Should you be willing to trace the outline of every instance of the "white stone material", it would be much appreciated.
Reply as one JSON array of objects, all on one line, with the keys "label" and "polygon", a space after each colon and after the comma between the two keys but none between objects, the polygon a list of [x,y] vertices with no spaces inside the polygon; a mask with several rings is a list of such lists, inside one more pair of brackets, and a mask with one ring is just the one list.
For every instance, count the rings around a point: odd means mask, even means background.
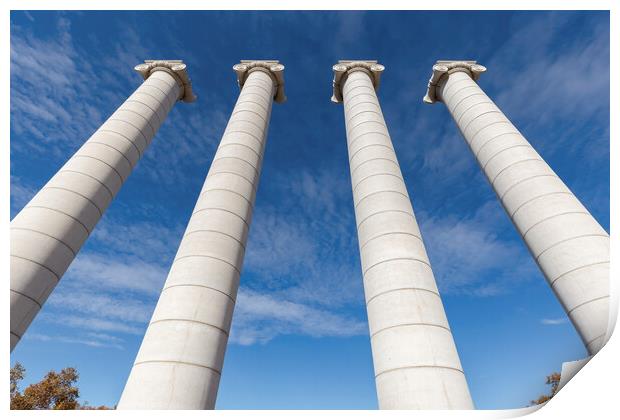
[{"label": "white stone material", "polygon": [[17,344],[73,260],[103,214],[143,154],[171,108],[178,100],[195,101],[183,62],[176,60],[162,61],[148,61],[135,67],[146,80],[84,144],[34,197],[11,222],[11,265],[10,269],[11,321],[10,331],[11,351]]},{"label": "white stone material", "polygon": [[423,100],[428,103],[444,102],[506,211],[581,337],[590,354],[595,354],[604,345],[608,323],[609,301],[609,235],[486,94],[475,81],[486,69],[472,61],[439,61],[434,67],[427,94]]},{"label": "white stone material", "polygon": [[354,203],[378,399],[380,409],[472,409],[473,405],[464,374],[411,203],[375,91],[378,86],[383,67],[375,61],[340,61],[334,68],[335,73],[333,102],[343,102]]},{"label": "white stone material", "polygon": [[273,100],[281,102],[285,101],[282,74],[285,67],[276,61],[243,61],[233,68],[237,73],[241,92],[230,118],[198,199],[118,405],[118,409],[213,409],[215,404],[233,312],[261,167]]}]

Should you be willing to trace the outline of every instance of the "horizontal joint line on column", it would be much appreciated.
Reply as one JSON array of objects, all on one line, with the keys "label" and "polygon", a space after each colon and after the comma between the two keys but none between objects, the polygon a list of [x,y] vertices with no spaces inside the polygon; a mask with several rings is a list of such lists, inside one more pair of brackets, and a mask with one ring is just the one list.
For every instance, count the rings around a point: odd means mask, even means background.
[{"label": "horizontal joint line on column", "polygon": [[365,222],[372,217],[383,213],[390,212],[397,212],[406,214],[410,216],[414,221],[415,222],[416,221],[415,217],[412,213],[412,212],[396,209],[390,209],[388,210],[384,210],[371,214],[366,217],[361,221],[358,223],[357,228],[359,231],[360,226]]},{"label": "horizontal joint line on column", "polygon": [[193,254],[189,255],[185,255],[177,258],[172,262],[174,263],[178,261],[183,259],[196,257],[199,258],[207,258],[217,260],[222,262],[234,268],[237,273],[241,274],[240,270],[233,264],[221,258],[210,255],[196,254]]},{"label": "horizontal joint line on column", "polygon": [[125,180],[122,176],[118,171],[118,170],[108,163],[101,159],[91,156],[83,154],[77,154],[72,157],[73,158],[87,158],[99,161],[100,162],[107,166],[114,171],[114,172],[119,178],[121,184],[123,184]]},{"label": "horizontal joint line on column", "polygon": [[[248,75],[248,79],[246,79],[246,84],[251,80],[251,82],[258,82],[265,83],[265,86],[273,86],[274,83],[272,78],[268,75],[264,73],[261,72],[261,76],[266,76],[261,78],[259,77],[252,77],[250,80]],[[258,75],[259,73],[255,74]]]},{"label": "horizontal joint line on column", "polygon": [[386,232],[388,233],[383,233],[375,236],[366,241],[363,245],[360,246],[360,251],[369,243],[374,240],[384,236],[393,235],[406,235],[414,237],[418,239],[423,245],[423,241],[422,238],[418,235],[413,234],[409,232]]},{"label": "horizontal joint line on column", "polygon": [[378,110],[381,110],[380,105],[375,101],[361,101],[363,102],[358,102],[354,104],[348,108],[345,108],[345,113],[347,112],[351,112],[353,108],[357,107],[359,105],[367,104],[371,104],[377,107]]},{"label": "horizontal joint line on column", "polygon": [[208,207],[210,208],[202,208],[193,212],[191,216],[194,216],[195,214],[209,210],[216,210],[226,212],[231,214],[241,219],[248,229],[249,231],[249,225],[245,219],[240,215],[232,211],[222,208],[212,207]]},{"label": "horizontal joint line on column", "polygon": [[530,161],[537,161],[545,163],[543,162],[545,161],[539,158],[527,158],[529,159],[525,159],[515,162],[514,162],[504,168],[496,175],[492,181],[490,181],[491,184],[494,188],[494,184],[498,177],[506,170],[518,164]]},{"label": "horizontal joint line on column", "polygon": [[604,261],[602,261],[588,264],[572,269],[560,275],[550,282],[550,286],[553,287],[555,283],[567,275],[571,273],[582,269],[591,267],[592,266],[604,264],[608,264],[611,262],[608,260]]},{"label": "horizontal joint line on column", "polygon": [[458,107],[459,106],[466,100],[470,98],[472,98],[478,96],[486,98],[484,101],[487,101],[488,99],[487,95],[482,92],[478,92],[480,93],[474,93],[465,97],[460,100],[453,106],[451,107],[447,105],[449,105],[449,101],[444,101],[448,107],[449,110],[453,116],[453,117],[456,116],[456,111]]},{"label": "horizontal joint line on column", "polygon": [[133,165],[129,159],[119,150],[114,147],[109,145],[105,143],[99,142],[91,139],[91,140],[88,141],[87,144],[97,144],[106,146],[111,149],[116,151],[117,152],[126,160],[129,165],[129,166],[132,170],[134,166]]},{"label": "horizontal joint line on column", "polygon": [[555,173],[552,173],[548,174],[543,174],[531,176],[523,179],[510,186],[502,195],[499,199],[503,202],[504,199],[508,192],[512,190],[513,188],[522,183],[536,178],[543,177],[554,177],[559,179]]},{"label": "horizontal joint line on column", "polygon": [[136,126],[132,123],[123,119],[117,118],[107,118],[109,119],[105,122],[111,121],[115,121],[122,122],[129,125],[137,130],[144,140],[145,142],[145,147],[144,145],[145,151],[149,144],[149,141],[146,136],[140,128]]},{"label": "horizontal joint line on column", "polygon": [[255,79],[250,82],[246,81],[246,82],[243,87],[247,87],[260,86],[267,90],[271,89],[274,87],[274,83],[272,79],[270,77],[269,80],[263,79]]},{"label": "horizontal joint line on column", "polygon": [[160,319],[153,321],[150,322],[148,326],[158,323],[170,321],[179,321],[192,323],[196,323],[198,324],[207,326],[217,330],[224,334],[227,338],[228,336],[228,332],[223,329],[212,324],[196,320],[179,318],[168,318],[166,319]]},{"label": "horizontal joint line on column", "polygon": [[154,137],[156,133],[156,131],[149,120],[146,117],[139,113],[135,111],[130,109],[125,108],[124,109],[122,105],[117,111],[130,112],[141,117],[147,123],[150,128],[152,132],[152,137]]},{"label": "horizontal joint line on column", "polygon": [[237,109],[237,107],[234,108],[236,109],[232,112],[231,117],[242,112],[246,112],[251,113],[257,116],[265,123],[267,123],[266,117],[255,111],[251,110],[241,109]]},{"label": "horizontal joint line on column", "polygon": [[600,334],[600,335],[594,338],[586,343],[586,347],[590,346],[593,342],[597,340],[606,335],[606,333],[602,334]]},{"label": "horizontal joint line on column", "polygon": [[178,86],[178,84],[175,80],[172,84],[168,84],[168,83],[165,79],[157,77],[152,77],[162,72],[153,72],[149,77],[149,79],[154,78],[152,79],[163,81],[161,82],[167,83],[165,84],[171,88],[175,88],[173,87]]},{"label": "horizontal joint line on column", "polygon": [[221,174],[230,174],[235,175],[243,179],[249,183],[250,184],[253,191],[256,192],[256,188],[253,181],[250,180],[243,175],[236,172],[230,171],[218,171],[214,172],[209,172],[207,178],[214,175]]},{"label": "horizontal joint line on column", "polygon": [[227,297],[231,300],[233,304],[235,303],[235,299],[234,299],[228,294],[218,289],[211,287],[203,285],[197,284],[191,284],[187,283],[189,284],[174,284],[167,286],[162,289],[162,292],[169,289],[177,287],[197,287],[209,289],[220,293]]},{"label": "horizontal joint line on column", "polygon": [[22,336],[12,331],[10,331],[10,335],[11,334],[17,337],[19,341],[20,339],[21,341]]},{"label": "horizontal joint line on column", "polygon": [[80,225],[83,227],[86,232],[87,236],[92,232],[88,229],[84,223],[75,217],[60,210],[45,206],[37,205],[28,205],[23,209],[33,208],[37,208],[49,210],[54,212],[59,213],[70,218],[75,221]]},{"label": "horizontal joint line on column", "polygon": [[354,153],[350,156],[349,161],[350,163],[358,153],[364,149],[368,148],[369,147],[373,147],[377,146],[386,148],[393,152],[395,155],[395,150],[390,147],[383,144],[378,143],[374,144],[373,144],[365,146],[359,149]]},{"label": "horizontal joint line on column", "polygon": [[28,231],[40,234],[46,236],[55,240],[65,246],[71,252],[74,257],[77,255],[77,251],[72,249],[70,246],[60,239],[53,236],[47,233],[39,231],[35,229],[28,228],[22,227],[12,227],[9,229],[13,230],[17,230]]},{"label": "horizontal joint line on column", "polygon": [[464,374],[464,372],[460,369],[448,366],[428,365],[417,365],[413,366],[405,366],[386,370],[376,375],[375,374],[375,378],[383,374],[395,371],[404,369],[423,368],[430,368],[445,369],[454,370]]},{"label": "horizontal joint line on column", "polygon": [[347,137],[349,137],[351,132],[362,125],[371,123],[378,124],[385,128],[387,132],[387,127],[384,121],[368,120],[367,120],[356,124],[348,130],[347,131]]},{"label": "horizontal joint line on column", "polygon": [[198,230],[193,230],[185,233],[183,237],[184,238],[191,235],[195,233],[205,232],[216,233],[226,236],[234,240],[238,243],[240,244],[244,251],[245,251],[245,246],[240,240],[229,234],[219,231],[211,229],[196,229]]},{"label": "horizontal joint line on column", "polygon": [[347,117],[348,120],[351,120],[356,117],[365,113],[369,113],[378,115],[383,118],[383,116],[381,112],[373,111],[369,110],[365,110],[365,111],[358,112],[357,114],[348,116]]},{"label": "horizontal joint line on column", "polygon": [[366,84],[361,84],[361,85],[353,87],[353,88],[347,90],[343,90],[343,95],[344,99],[348,101],[352,99],[347,97],[351,94],[352,90],[353,91],[360,88],[364,88],[368,89],[372,93],[370,94],[375,93],[375,91],[373,87]]},{"label": "horizontal joint line on column", "polygon": [[374,99],[376,99],[376,93],[373,91],[369,93],[367,92],[360,93],[353,96],[349,98],[344,98],[347,103],[360,96],[365,95],[370,96]]},{"label": "horizontal joint line on column", "polygon": [[[364,136],[370,134],[377,134],[381,135],[386,138],[387,138],[391,145],[391,140],[388,134],[382,132],[376,131],[370,131],[372,132],[367,132],[359,135],[352,139],[348,144],[348,149],[351,150],[356,142]],[[390,149],[394,150],[391,146]],[[385,146],[388,147],[390,146]]]},{"label": "horizontal joint line on column", "polygon": [[261,131],[261,137],[265,137],[265,127],[261,127],[261,126],[251,121],[247,120],[243,120],[239,119],[231,118],[228,123],[228,127],[232,124],[239,123],[245,123],[253,125],[255,127]]},{"label": "horizontal joint line on column", "polygon": [[399,194],[405,197],[410,200],[409,196],[399,191],[391,190],[380,190],[382,191],[377,191],[369,194],[360,199],[357,204],[355,204],[354,208],[358,207],[360,203],[369,197],[380,193],[394,193]]},{"label": "horizontal joint line on column", "polygon": [[378,158],[372,158],[365,161],[359,164],[351,171],[351,175],[353,178],[353,175],[361,166],[365,164],[373,161],[382,160],[391,162],[396,165],[399,170],[400,168],[398,162],[394,160],[386,158],[380,157]]},{"label": "horizontal joint line on column", "polygon": [[163,124],[163,122],[160,117],[154,109],[150,106],[144,102],[133,99],[129,99],[125,101],[125,103],[132,102],[138,103],[141,104],[151,110],[152,112],[157,118],[159,122],[159,125]]},{"label": "horizontal joint line on column", "polygon": [[168,104],[169,109],[171,109],[176,101],[173,101],[171,104],[167,93],[154,84],[144,84],[143,86],[144,88],[149,87],[155,88],[156,89],[162,93]]},{"label": "horizontal joint line on column", "polygon": [[164,84],[171,90],[175,90],[179,88],[179,85],[176,80],[172,82],[172,84],[167,81],[166,79],[162,79],[161,77],[154,77],[151,79],[151,76],[158,72],[153,72],[149,78],[149,79],[153,80],[158,80]]},{"label": "horizontal joint line on column", "polygon": [[390,176],[396,178],[402,182],[404,185],[404,181],[402,177],[403,176],[393,174],[391,173],[377,173],[368,176],[360,180],[353,188],[353,194],[355,194],[357,189],[361,183],[365,181],[374,177],[381,176]]},{"label": "horizontal joint line on column", "polygon": [[[158,115],[158,119],[163,123],[163,119],[158,113],[159,109],[164,109],[168,106],[164,104],[158,98],[154,96],[149,93],[142,90],[139,90],[133,93],[136,94],[142,94],[148,96],[152,98],[158,103],[158,107],[156,111],[154,112]],[[167,112],[164,115],[165,118],[165,115]]]},{"label": "horizontal joint line on column", "polygon": [[105,129],[99,129],[95,134],[99,132],[107,132],[111,133],[116,134],[123,138],[130,143],[131,143],[136,150],[140,159],[142,157],[142,153],[139,148],[138,148],[134,142],[124,135],[120,133],[113,130]]},{"label": "horizontal joint line on column", "polygon": [[74,191],[67,188],[54,186],[46,186],[48,185],[44,186],[42,190],[45,189],[57,189],[67,191],[75,194],[85,199],[93,205],[98,212],[101,218],[102,214],[103,216],[103,211],[98,207],[96,203],[95,203],[89,198],[79,193]]},{"label": "horizontal joint line on column", "polygon": [[516,148],[521,148],[525,147],[529,148],[533,150],[532,146],[528,144],[523,144],[519,145],[514,145],[497,152],[488,159],[486,163],[485,163],[482,168],[484,172],[490,161],[499,155],[509,150]]},{"label": "horizontal joint line on column", "polygon": [[223,137],[224,137],[231,134],[238,133],[246,134],[250,136],[259,142],[259,143],[262,146],[263,141],[252,133],[246,131],[240,130],[232,130],[230,131],[226,130],[223,135]]},{"label": "horizontal joint line on column", "polygon": [[543,254],[556,246],[561,244],[572,240],[577,239],[588,237],[603,237],[608,238],[610,237],[606,234],[584,234],[586,235],[581,235],[574,237],[568,238],[558,242],[550,246],[544,250],[536,257],[536,261],[540,260],[539,259],[542,255]]},{"label": "horizontal joint line on column", "polygon": [[38,262],[28,258],[13,254],[10,254],[11,257],[17,258],[28,261],[34,264],[38,265],[42,267],[51,273],[57,278],[57,282],[59,281],[61,276],[55,272],[50,268]]},{"label": "horizontal joint line on column", "polygon": [[[352,79],[348,78],[347,79],[344,86],[342,87],[343,93],[347,92],[357,87],[363,86],[368,87],[372,87],[368,85],[372,83],[367,77],[366,77],[362,78],[356,78]],[[356,85],[353,83],[357,83]],[[349,77],[351,76],[350,74]]]},{"label": "horizontal joint line on column", "polygon": [[[511,135],[516,135],[521,136],[520,132],[515,131],[513,132],[503,133],[492,137],[486,141],[486,142],[481,145],[477,152],[474,152],[474,154],[477,160],[483,148],[489,144],[493,141],[504,136]],[[472,147],[472,151],[473,153],[473,148]],[[471,144],[470,147],[471,149]]]},{"label": "horizontal joint line on column", "polygon": [[378,262],[367,268],[363,273],[364,277],[365,276],[367,272],[371,270],[373,268],[384,263],[403,260],[414,261],[420,262],[421,263],[427,266],[432,269],[432,268],[428,262],[420,259],[408,257],[395,257],[397,258],[392,258]]},{"label": "horizontal joint line on column", "polygon": [[244,95],[239,97],[239,99],[244,98],[244,100],[242,101],[238,101],[235,105],[240,105],[246,103],[252,103],[258,105],[267,112],[268,112],[268,101],[267,104],[266,104],[250,100],[245,100],[245,96],[252,95],[258,96],[262,99],[264,98],[263,97],[259,95],[249,92],[244,94]]},{"label": "horizontal joint line on column", "polygon": [[24,297],[33,302],[41,309],[42,308],[42,304],[35,299],[21,292],[17,291],[12,288],[10,288],[10,291]]},{"label": "horizontal joint line on column", "polygon": [[440,297],[439,293],[435,291],[427,289],[421,288],[409,287],[407,288],[400,288],[388,290],[380,293],[376,295],[369,299],[366,303],[367,306],[376,298],[383,295],[395,292],[407,290],[422,291],[430,293]]},{"label": "horizontal joint line on column", "polygon": [[[493,114],[498,114],[503,115],[501,111],[487,111],[477,115],[465,125],[465,126],[462,130],[464,134],[466,131],[471,125],[474,121],[486,115]],[[506,117],[502,117],[505,119],[506,119]]]},{"label": "horizontal joint line on column", "polygon": [[259,172],[257,167],[256,167],[250,162],[244,159],[234,156],[220,156],[222,157],[217,157],[212,161],[212,165],[216,162],[225,159],[233,159],[238,160],[244,162],[250,166],[254,171],[257,177],[259,176]]},{"label": "horizontal joint line on column", "polygon": [[233,190],[222,188],[211,188],[213,189],[205,190],[201,191],[199,198],[204,194],[211,191],[223,191],[227,192],[232,193],[241,197],[247,202],[249,203],[251,208],[253,209],[253,203],[247,198],[241,194]]},{"label": "horizontal joint line on column", "polygon": [[578,214],[589,215],[591,214],[586,211],[570,211],[566,212],[563,212],[552,215],[544,218],[535,223],[526,230],[522,235],[525,240],[526,235],[535,227],[542,223],[560,216],[572,214]]},{"label": "horizontal joint line on column", "polygon": [[246,144],[240,143],[223,143],[222,145],[221,143],[216,152],[216,154],[219,150],[229,146],[238,145],[246,148],[250,150],[259,158],[259,163],[261,159],[261,155],[255,150]]},{"label": "horizontal joint line on column", "polygon": [[379,330],[370,335],[371,340],[374,337],[378,334],[391,329],[400,327],[415,326],[424,326],[440,328],[445,330],[451,333],[451,330],[447,327],[440,325],[436,324],[424,323],[402,323],[404,324],[391,325],[393,326],[386,327]]},{"label": "horizontal joint line on column", "polygon": [[591,299],[585,302],[583,302],[576,306],[571,309],[572,310],[567,311],[567,315],[569,315],[574,311],[579,308],[590,303],[600,300],[605,299],[607,299],[611,296],[607,295],[606,295]]},{"label": "horizontal joint line on column", "polygon": [[135,361],[134,366],[142,364],[153,363],[163,363],[178,364],[182,364],[199,367],[207,369],[212,371],[216,373],[221,376],[221,374],[218,370],[208,366],[196,363],[182,361],[168,360],[144,360],[146,361],[142,361],[136,362]]},{"label": "horizontal joint line on column", "polygon": [[[513,126],[511,122],[509,120],[505,119],[504,121],[495,121],[486,125],[478,130],[471,138],[470,147],[474,142],[474,141],[479,134],[484,130],[495,125],[504,124],[508,125]],[[463,131],[463,136],[465,136],[465,134]]]},{"label": "horizontal joint line on column", "polygon": [[111,199],[113,199],[114,195],[110,189],[103,182],[96,178],[88,174],[78,171],[65,169],[61,169],[58,173],[66,172],[75,173],[88,177],[96,181],[103,186],[105,190],[109,193]]},{"label": "horizontal joint line on column", "polygon": [[536,196],[527,200],[517,207],[510,216],[511,220],[516,214],[516,213],[526,205],[541,198],[542,198],[553,195],[573,195],[572,192],[568,191],[554,191],[556,192],[551,192],[545,193],[541,195]]},{"label": "horizontal joint line on column", "polygon": [[[481,91],[481,90],[478,85],[474,83],[472,86],[472,84],[468,84],[468,85],[452,93],[449,99],[444,99],[444,103],[450,102],[458,93],[467,89],[476,88]],[[467,98],[463,98],[455,105],[455,109],[462,101]],[[476,94],[482,94],[483,92],[479,93]],[[442,96],[445,98],[445,95]],[[469,95],[472,96],[474,95]]]},{"label": "horizontal joint line on column", "polygon": [[[498,112],[502,112],[491,102],[487,101],[483,101],[478,103],[471,105],[463,111],[456,122],[458,127],[459,125],[460,127],[460,123],[465,114],[474,108],[481,105],[486,105],[490,104],[496,108],[494,109],[498,109]],[[481,114],[479,115],[485,115],[483,114],[485,113]],[[477,118],[476,116],[474,119]]]},{"label": "horizontal joint line on column", "polygon": [[243,89],[250,88],[258,88],[264,91],[270,95],[270,97],[273,93],[273,89],[272,91],[270,91],[262,86],[258,85],[259,84],[251,85],[246,85],[244,84],[242,91],[243,93]]},{"label": "horizontal joint line on column", "polygon": [[443,93],[442,91],[442,96],[444,96],[448,94],[449,87],[450,88],[455,88],[453,87],[463,83],[464,82],[468,82],[470,81],[466,79],[462,79],[451,83],[450,84],[449,86],[445,87]]}]

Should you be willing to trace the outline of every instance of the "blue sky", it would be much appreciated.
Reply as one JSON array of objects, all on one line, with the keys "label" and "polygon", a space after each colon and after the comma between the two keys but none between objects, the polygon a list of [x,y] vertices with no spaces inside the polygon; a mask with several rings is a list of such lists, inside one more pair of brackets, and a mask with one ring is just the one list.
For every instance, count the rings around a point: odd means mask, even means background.
[{"label": "blue sky", "polygon": [[566,361],[584,357],[585,349],[504,212],[444,106],[421,103],[433,62],[438,59],[475,59],[488,68],[479,83],[609,232],[609,13],[602,12],[32,12],[11,12],[11,218],[16,214],[78,148],[142,81],[132,68],[145,59],[172,58],[185,60],[199,100],[192,104],[178,103],[109,209],[11,357],[27,367],[27,382],[39,380],[47,370],[73,366],[80,372],[81,399],[92,404],[114,405],[118,400],[153,309],[238,92],[232,65],[247,58],[275,58],[284,63],[288,103],[274,105],[259,190],[216,408],[334,408],[373,409],[377,406],[356,236],[342,106],[330,103],[332,66],[338,59],[377,59],[386,66],[379,97],[424,238],[476,407],[482,409],[523,407],[545,390],[544,378]]}]

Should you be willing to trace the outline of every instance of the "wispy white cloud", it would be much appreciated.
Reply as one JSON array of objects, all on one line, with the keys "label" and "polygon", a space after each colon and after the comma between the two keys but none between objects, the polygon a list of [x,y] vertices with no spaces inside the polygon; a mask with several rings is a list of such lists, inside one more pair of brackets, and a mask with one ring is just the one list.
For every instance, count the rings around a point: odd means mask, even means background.
[{"label": "wispy white cloud", "polygon": [[32,198],[33,198],[37,191],[31,186],[24,183],[20,177],[16,176],[11,176],[10,181],[10,196],[11,204],[10,206],[12,215],[22,209]]},{"label": "wispy white cloud", "polygon": [[25,336],[24,339],[44,342],[53,341],[71,344],[79,344],[91,347],[103,347],[114,348],[119,350],[123,350],[122,341],[116,337],[103,334],[88,333],[81,337],[76,337],[57,335],[52,336],[44,334],[30,333]]},{"label": "wispy white cloud", "polygon": [[334,336],[339,337],[347,337],[367,333],[367,326],[364,322],[339,314],[315,308],[311,306],[277,298],[269,294],[260,293],[249,289],[240,289],[238,296],[231,334],[231,342],[244,345],[249,345],[257,342],[264,343],[279,335],[292,334],[308,335],[314,337]]},{"label": "wispy white cloud", "polygon": [[559,325],[564,324],[568,322],[568,318],[564,317],[560,317],[562,318],[545,318],[540,320],[540,323],[544,325]]},{"label": "wispy white cloud", "polygon": [[83,253],[78,256],[71,266],[63,280],[70,280],[76,288],[85,288],[130,293],[130,292],[150,296],[158,296],[167,274],[167,268],[160,265],[146,262],[135,256],[127,258],[116,255],[108,255],[90,252],[92,253]]},{"label": "wispy white cloud", "polygon": [[446,294],[467,294],[481,297],[492,296],[509,292],[515,287],[530,279],[537,270],[521,243],[500,238],[499,233],[499,219],[506,217],[498,203],[494,201],[489,201],[480,207],[473,216],[443,216],[426,217],[426,215],[420,215],[421,228],[440,291]]}]

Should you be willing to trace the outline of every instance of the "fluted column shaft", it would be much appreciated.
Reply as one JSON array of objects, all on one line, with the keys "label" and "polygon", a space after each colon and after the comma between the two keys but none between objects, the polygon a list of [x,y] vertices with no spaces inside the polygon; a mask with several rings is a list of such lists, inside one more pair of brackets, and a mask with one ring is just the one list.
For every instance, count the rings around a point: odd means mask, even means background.
[{"label": "fluted column shaft", "polygon": [[371,78],[365,71],[350,71],[342,89],[355,211],[379,407],[383,409],[472,409],[473,404],[421,235]]},{"label": "fluted column shaft", "polygon": [[145,151],[169,112],[183,92],[182,84],[178,83],[173,75],[165,71],[154,71],[145,81],[84,144],[18,214],[11,222],[11,350],[15,347],[59,281]]},{"label": "fluted column shaft", "polygon": [[516,128],[471,77],[468,71],[456,71],[443,76],[437,88],[439,100],[444,102],[494,190],[532,255],[581,337],[590,355],[595,353],[604,345],[608,322],[609,294],[609,235]]},{"label": "fluted column shaft", "polygon": [[256,192],[258,184],[275,88],[274,82],[267,70],[257,70],[250,73],[245,82],[211,166],[175,258],[119,403],[118,409],[214,409],[226,349]]}]

